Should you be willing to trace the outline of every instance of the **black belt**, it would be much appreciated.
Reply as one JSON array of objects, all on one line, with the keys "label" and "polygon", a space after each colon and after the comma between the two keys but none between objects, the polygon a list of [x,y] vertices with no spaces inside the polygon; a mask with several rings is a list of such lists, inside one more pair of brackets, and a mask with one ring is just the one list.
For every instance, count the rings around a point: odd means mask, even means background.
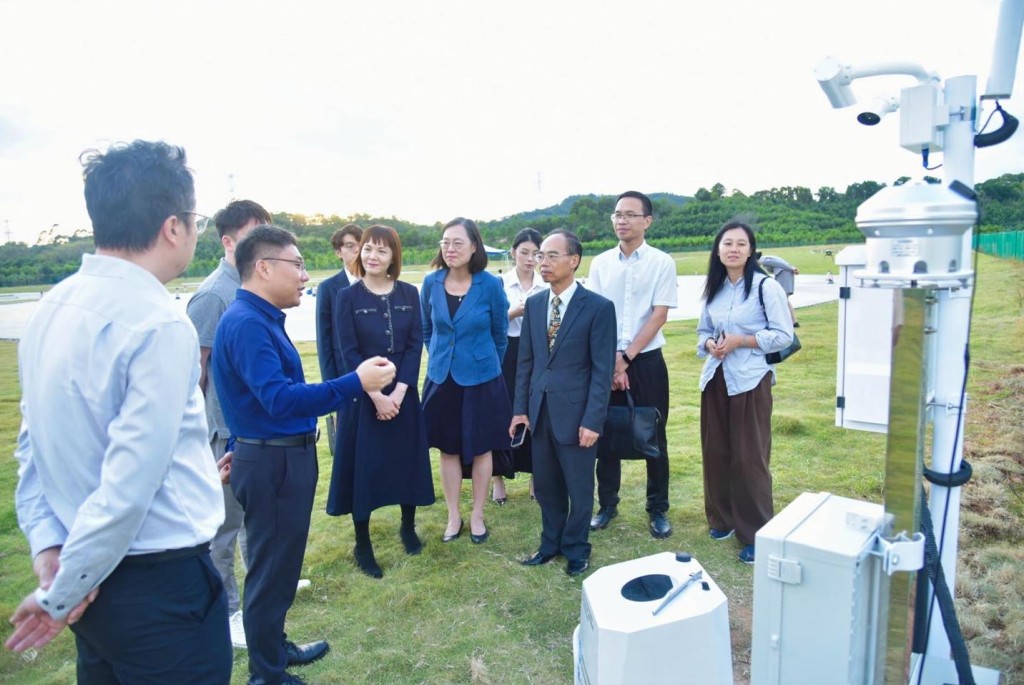
[{"label": "black belt", "polygon": [[319,435],[319,431],[309,433],[275,438],[262,439],[238,437],[235,439],[237,443],[260,446],[283,447],[293,447],[314,445],[318,441]]},{"label": "black belt", "polygon": [[662,356],[662,348],[656,348],[646,352],[639,353],[632,358],[632,363],[650,358],[651,357]]},{"label": "black belt", "polygon": [[159,552],[125,556],[120,563],[124,564],[143,564],[167,562],[198,556],[208,552],[210,546],[209,541],[192,547],[167,550]]}]

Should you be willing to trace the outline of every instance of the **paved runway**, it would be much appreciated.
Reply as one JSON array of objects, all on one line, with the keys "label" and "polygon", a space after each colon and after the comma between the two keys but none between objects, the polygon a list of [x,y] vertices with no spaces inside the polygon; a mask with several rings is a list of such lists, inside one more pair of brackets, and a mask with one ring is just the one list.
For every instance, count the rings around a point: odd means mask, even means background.
[{"label": "paved runway", "polygon": [[[0,339],[19,339],[39,299],[39,293],[0,295]],[[827,284],[825,275],[796,275],[796,286],[791,300],[795,308],[806,307],[838,299],[838,285]],[[704,276],[678,276],[678,307],[669,312],[669,320],[696,320],[699,316],[702,304],[700,296],[704,283]],[[287,310],[286,329],[293,341],[315,341],[316,297],[306,294],[299,307]],[[190,293],[183,293],[179,296],[169,294],[174,300],[175,305],[184,311]]]}]

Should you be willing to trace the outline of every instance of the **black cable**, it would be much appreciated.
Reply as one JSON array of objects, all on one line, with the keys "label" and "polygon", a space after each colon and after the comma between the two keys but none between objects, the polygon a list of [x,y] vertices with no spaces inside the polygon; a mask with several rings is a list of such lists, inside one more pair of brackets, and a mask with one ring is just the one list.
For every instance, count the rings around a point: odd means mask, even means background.
[{"label": "black cable", "polygon": [[[956,616],[955,606],[942,569],[940,552],[937,547],[926,497],[922,497],[922,531],[925,536],[925,568],[934,588],[934,600],[938,602],[943,622],[949,641],[960,685],[975,685],[968,650]],[[923,670],[923,654],[922,656],[922,667],[918,669],[919,681]]]},{"label": "black cable", "polygon": [[1009,139],[1017,130],[1019,123],[1017,119],[1008,113],[1002,108],[1000,103],[997,100],[995,110],[991,113],[982,130],[987,127],[989,122],[994,114],[998,113],[1002,120],[1000,127],[996,130],[990,133],[979,133],[975,135],[974,140],[975,147],[982,148],[1002,143]]}]

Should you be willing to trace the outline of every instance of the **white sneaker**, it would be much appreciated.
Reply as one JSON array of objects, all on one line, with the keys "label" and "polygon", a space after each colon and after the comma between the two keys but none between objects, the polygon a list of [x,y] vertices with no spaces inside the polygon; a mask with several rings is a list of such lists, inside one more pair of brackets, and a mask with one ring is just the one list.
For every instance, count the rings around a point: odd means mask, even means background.
[{"label": "white sneaker", "polygon": [[246,649],[247,646],[242,617],[242,611],[239,610],[230,616],[229,623],[231,639],[233,647],[239,649]]},{"label": "white sneaker", "polygon": [[297,591],[301,591],[311,586],[311,581],[303,578],[298,581],[297,586]]}]

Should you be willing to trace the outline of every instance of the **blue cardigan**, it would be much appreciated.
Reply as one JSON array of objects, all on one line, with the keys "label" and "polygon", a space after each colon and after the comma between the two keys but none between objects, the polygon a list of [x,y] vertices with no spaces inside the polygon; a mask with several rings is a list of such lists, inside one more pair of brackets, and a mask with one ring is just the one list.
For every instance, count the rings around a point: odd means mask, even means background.
[{"label": "blue cardigan", "polygon": [[428,352],[427,378],[438,384],[443,383],[449,375],[461,386],[479,385],[500,375],[502,360],[507,346],[508,304],[501,279],[484,271],[473,274],[472,283],[453,319],[449,314],[444,285],[449,269],[440,269],[427,275],[423,282],[420,294],[424,344]]}]

